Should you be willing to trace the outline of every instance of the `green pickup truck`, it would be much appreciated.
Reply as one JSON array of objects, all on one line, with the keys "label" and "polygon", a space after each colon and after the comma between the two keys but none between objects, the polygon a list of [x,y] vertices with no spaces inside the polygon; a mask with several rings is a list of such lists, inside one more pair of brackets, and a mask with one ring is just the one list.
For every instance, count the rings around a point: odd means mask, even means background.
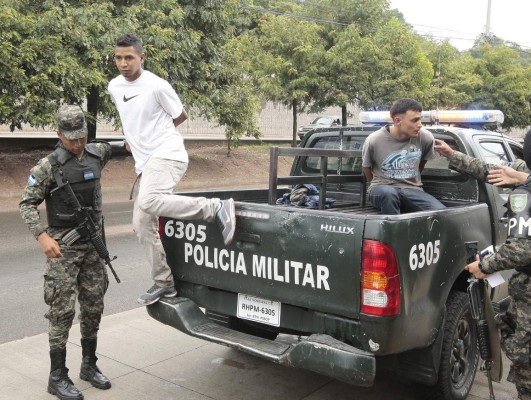
[{"label": "green pickup truck", "polygon": [[[307,369],[354,385],[372,386],[377,371],[387,371],[421,385],[434,394],[429,397],[450,400],[466,398],[474,379],[479,360],[476,331],[470,313],[466,290],[468,275],[463,269],[466,258],[465,242],[477,240],[479,249],[502,243],[506,239],[507,227],[504,215],[508,189],[500,189],[449,169],[446,158],[437,157],[426,164],[422,176],[425,190],[440,199],[448,208],[443,210],[418,212],[392,216],[381,215],[366,200],[366,183],[361,170],[361,149],[366,136],[379,127],[356,126],[318,129],[307,133],[300,148],[271,148],[270,188],[191,193],[210,197],[235,198],[237,224],[234,242],[226,248],[216,227],[208,223],[160,218],[160,232],[180,297],[163,299],[147,308],[151,316],[190,335],[227,346],[287,366]],[[516,141],[495,132],[438,125],[427,127],[436,138],[444,140],[454,148],[492,163],[508,163],[522,157],[522,145]],[[276,204],[296,184],[313,184],[320,192],[315,208]],[[508,304],[506,284],[492,290],[491,298],[496,311]],[[278,157],[293,157],[293,166],[289,177],[277,176]],[[335,200],[330,208],[326,198]]]}]

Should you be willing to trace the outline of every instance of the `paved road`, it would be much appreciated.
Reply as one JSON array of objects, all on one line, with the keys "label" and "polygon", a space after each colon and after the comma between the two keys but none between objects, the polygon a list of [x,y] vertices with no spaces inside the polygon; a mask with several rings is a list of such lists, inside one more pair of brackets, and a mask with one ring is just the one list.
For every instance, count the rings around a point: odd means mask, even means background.
[{"label": "paved road", "polygon": [[[47,331],[47,321],[42,317],[47,310],[42,297],[42,290],[45,259],[38,245],[22,221],[18,210],[0,212],[3,227],[0,231],[0,274],[2,283],[0,292],[4,301],[0,301],[0,321],[9,321],[9,323],[0,323],[0,344]],[[111,254],[119,257],[112,262],[122,282],[117,284],[109,272],[110,285],[105,300],[105,316],[137,308],[136,297],[151,285],[149,270],[137,243],[131,228],[132,202],[104,203],[108,247]]]}]

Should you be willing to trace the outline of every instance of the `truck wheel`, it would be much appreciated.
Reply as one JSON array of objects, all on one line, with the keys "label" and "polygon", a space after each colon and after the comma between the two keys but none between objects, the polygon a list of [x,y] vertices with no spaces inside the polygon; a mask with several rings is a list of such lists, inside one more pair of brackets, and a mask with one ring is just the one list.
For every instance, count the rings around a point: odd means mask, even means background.
[{"label": "truck wheel", "polygon": [[241,319],[235,317],[217,313],[210,310],[205,310],[206,316],[210,318],[214,322],[225,327],[236,330],[241,332],[246,333],[266,339],[275,340],[278,334],[277,332],[270,330],[263,327],[258,324],[254,324]]},{"label": "truck wheel", "polygon": [[446,303],[446,316],[444,328],[444,334],[439,371],[439,378],[437,383],[432,389],[432,398],[440,400],[465,400],[473,384],[479,360],[479,355],[475,325],[471,315],[467,293],[451,291]]}]

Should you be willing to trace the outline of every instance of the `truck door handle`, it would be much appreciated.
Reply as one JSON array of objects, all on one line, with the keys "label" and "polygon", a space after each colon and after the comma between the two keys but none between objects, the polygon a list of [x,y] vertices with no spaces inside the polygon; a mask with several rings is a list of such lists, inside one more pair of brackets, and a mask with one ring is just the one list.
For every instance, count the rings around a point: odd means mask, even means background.
[{"label": "truck door handle", "polygon": [[261,236],[256,234],[242,233],[237,234],[236,247],[241,250],[250,250],[257,249],[261,242]]}]

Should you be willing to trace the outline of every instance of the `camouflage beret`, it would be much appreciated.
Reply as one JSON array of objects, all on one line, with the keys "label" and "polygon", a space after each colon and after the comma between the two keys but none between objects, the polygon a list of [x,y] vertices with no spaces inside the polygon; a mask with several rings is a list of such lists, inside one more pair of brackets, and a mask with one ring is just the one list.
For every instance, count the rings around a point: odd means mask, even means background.
[{"label": "camouflage beret", "polygon": [[83,138],[88,135],[87,127],[83,111],[79,106],[73,105],[62,105],[56,113],[56,122],[60,131],[67,139],[72,140]]}]

